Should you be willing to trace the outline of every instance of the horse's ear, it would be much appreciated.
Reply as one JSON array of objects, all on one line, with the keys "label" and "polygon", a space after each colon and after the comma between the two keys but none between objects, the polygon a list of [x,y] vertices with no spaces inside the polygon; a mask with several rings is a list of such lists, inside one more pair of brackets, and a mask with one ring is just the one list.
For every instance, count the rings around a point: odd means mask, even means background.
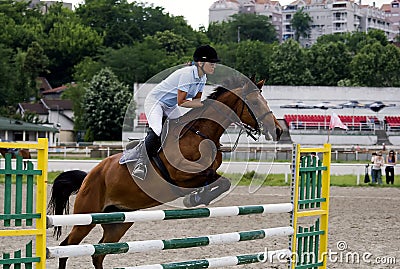
[{"label": "horse's ear", "polygon": [[256,80],[256,75],[254,74],[250,77],[249,77],[252,82],[256,84],[255,78]]},{"label": "horse's ear", "polygon": [[260,81],[256,84],[257,88],[261,90],[264,85],[265,81],[265,79],[264,79]]}]

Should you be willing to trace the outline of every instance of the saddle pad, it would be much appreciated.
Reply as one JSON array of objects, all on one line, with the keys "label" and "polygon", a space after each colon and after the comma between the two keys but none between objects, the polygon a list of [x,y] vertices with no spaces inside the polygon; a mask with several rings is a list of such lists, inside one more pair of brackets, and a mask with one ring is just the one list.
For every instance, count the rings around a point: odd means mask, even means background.
[{"label": "saddle pad", "polygon": [[136,162],[139,158],[143,145],[144,145],[143,140],[142,140],[135,147],[130,149],[126,149],[123,153],[123,154],[119,161],[119,164],[124,164],[132,162]]}]

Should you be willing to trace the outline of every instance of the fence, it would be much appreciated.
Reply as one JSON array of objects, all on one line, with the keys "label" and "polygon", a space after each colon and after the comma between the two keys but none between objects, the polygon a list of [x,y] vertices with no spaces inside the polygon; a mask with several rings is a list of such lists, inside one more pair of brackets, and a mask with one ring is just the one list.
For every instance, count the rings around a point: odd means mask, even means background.
[{"label": "fence", "polygon": [[[38,158],[37,169],[34,169],[33,164],[28,160],[27,169],[23,169],[23,161],[22,157],[17,156],[14,170],[12,166],[11,154],[7,154],[5,158],[4,168],[0,169],[0,175],[4,175],[4,181],[3,212],[0,212],[0,219],[3,223],[3,227],[0,230],[0,237],[7,236],[16,236],[20,238],[27,238],[30,236],[35,236],[35,255],[33,255],[33,244],[32,240],[25,244],[25,256],[22,258],[22,249],[14,251],[12,258],[11,253],[3,253],[3,257],[0,261],[4,268],[10,268],[13,263],[19,269],[21,264],[25,264],[25,268],[31,268],[34,262],[37,269],[44,269],[46,265],[44,258],[46,254],[46,213],[47,179],[48,143],[47,139],[39,139],[37,144],[31,143],[12,143],[0,142],[0,148],[15,148],[36,149]],[[26,193],[26,200],[23,199],[23,193]],[[36,184],[36,193],[35,190],[35,182]]]}]

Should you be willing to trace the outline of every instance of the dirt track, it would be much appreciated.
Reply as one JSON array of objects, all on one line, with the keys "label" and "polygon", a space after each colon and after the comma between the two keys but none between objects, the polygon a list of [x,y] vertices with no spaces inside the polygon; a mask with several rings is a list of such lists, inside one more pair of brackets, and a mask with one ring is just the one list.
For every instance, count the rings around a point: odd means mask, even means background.
[{"label": "dirt track", "polygon": [[[332,187],[329,228],[329,248],[338,254],[332,256],[332,260],[328,264],[328,268],[400,268],[400,234],[399,230],[400,216],[400,189],[394,188],[354,188]],[[124,242],[139,240],[176,238],[214,234],[283,226],[289,225],[289,214],[284,214],[260,216],[260,215],[230,217],[215,219],[176,220],[135,224],[120,241]],[[272,238],[219,246],[208,246],[197,248],[144,253],[140,254],[120,254],[107,256],[104,264],[105,268],[178,261],[235,255],[287,248],[288,238]],[[290,202],[290,187],[266,187],[251,195],[247,194],[247,188],[241,187],[213,206],[243,205],[254,204]],[[91,268],[91,257],[69,258],[68,268]],[[237,268],[288,268],[285,264],[254,264],[241,266]],[[84,243],[96,243],[100,238],[100,227],[96,227],[89,236],[85,239]],[[9,249],[15,242],[15,238],[2,238],[0,248]],[[385,258],[396,259],[396,264],[390,264],[380,265],[375,263],[376,258]],[[54,246],[60,244],[51,237],[51,231],[48,231],[48,246]],[[354,263],[354,255],[364,255],[368,260]],[[347,249],[343,251],[338,251],[337,244],[342,241],[347,244]],[[57,268],[55,260],[48,260],[46,268]],[[69,232],[70,226],[63,230]],[[348,263],[346,257],[350,257]],[[64,232],[62,239],[66,236]]]}]

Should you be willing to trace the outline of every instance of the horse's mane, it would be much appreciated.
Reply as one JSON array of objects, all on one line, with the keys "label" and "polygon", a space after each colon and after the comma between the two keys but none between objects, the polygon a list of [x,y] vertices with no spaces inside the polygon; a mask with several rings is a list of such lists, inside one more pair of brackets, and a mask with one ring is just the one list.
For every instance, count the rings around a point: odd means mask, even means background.
[{"label": "horse's mane", "polygon": [[234,89],[236,89],[245,85],[246,81],[244,77],[240,77],[234,76],[236,77],[232,77],[226,80],[221,84],[225,86],[217,86],[214,90],[214,91],[206,98],[215,100],[223,94]]},{"label": "horse's mane", "polygon": [[218,98],[219,97],[226,92],[230,91],[226,88],[221,86],[218,86],[218,87],[214,89],[214,91],[206,98],[210,99],[217,100]]}]

